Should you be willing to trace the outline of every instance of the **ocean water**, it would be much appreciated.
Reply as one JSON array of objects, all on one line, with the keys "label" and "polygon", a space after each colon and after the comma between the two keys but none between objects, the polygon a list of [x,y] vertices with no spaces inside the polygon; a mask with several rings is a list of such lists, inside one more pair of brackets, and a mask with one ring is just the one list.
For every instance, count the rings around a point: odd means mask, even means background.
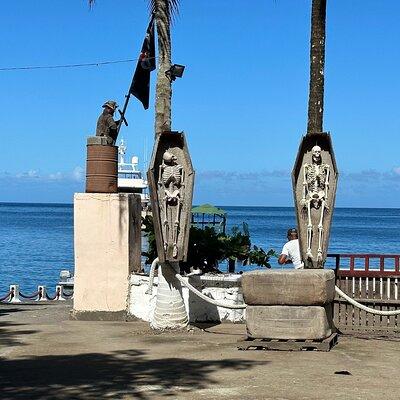
[{"label": "ocean water", "polygon": [[[46,285],[51,295],[58,280],[60,270],[65,269],[73,270],[74,263],[73,248],[73,205],[0,203],[0,295],[5,294],[10,284],[18,283],[23,293],[33,293],[39,284]],[[400,254],[400,245],[398,236],[400,229],[400,209],[375,209],[337,208],[334,213],[329,252],[334,253],[367,253]],[[287,229],[295,226],[295,216],[293,208],[283,207],[223,207],[227,212],[227,232],[234,226],[241,226],[244,221],[248,224],[253,245],[261,246],[264,250],[275,249],[279,254],[286,239]],[[272,267],[277,267],[276,259],[272,259]]]}]

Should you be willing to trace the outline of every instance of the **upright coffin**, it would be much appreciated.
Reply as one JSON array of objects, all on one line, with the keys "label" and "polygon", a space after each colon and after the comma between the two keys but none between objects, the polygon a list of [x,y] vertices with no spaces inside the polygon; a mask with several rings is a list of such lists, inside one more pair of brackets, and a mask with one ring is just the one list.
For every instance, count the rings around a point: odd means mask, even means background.
[{"label": "upright coffin", "polygon": [[306,134],[301,141],[292,174],[292,180],[295,206],[298,226],[301,255],[306,268],[323,268],[326,258],[329,240],[330,229],[334,207],[338,175],[330,134],[326,133]]},{"label": "upright coffin", "polygon": [[154,227],[158,257],[160,263],[186,261],[190,227],[194,176],[194,172],[184,134],[183,132],[172,132],[168,131],[161,134],[156,140],[148,173],[148,178],[150,190],[150,196],[153,215]]}]

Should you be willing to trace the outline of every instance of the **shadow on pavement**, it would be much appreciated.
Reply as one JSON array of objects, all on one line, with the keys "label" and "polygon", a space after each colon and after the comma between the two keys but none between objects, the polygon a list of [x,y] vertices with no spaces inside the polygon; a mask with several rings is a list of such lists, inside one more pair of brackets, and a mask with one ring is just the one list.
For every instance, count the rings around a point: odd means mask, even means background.
[{"label": "shadow on pavement", "polygon": [[234,359],[212,360],[198,360],[179,358],[151,359],[146,357],[146,352],[140,350],[117,351],[109,354],[92,353],[75,355],[60,355],[44,356],[10,360],[4,359],[0,360],[0,398],[4,400],[21,399],[107,399],[121,398],[150,399],[163,396],[172,398],[179,394],[183,395],[218,384],[218,380],[210,374],[227,370],[247,370],[254,366],[268,363],[246,360]]},{"label": "shadow on pavement", "polygon": [[[6,347],[19,346],[25,344],[20,340],[23,335],[33,334],[37,332],[36,330],[25,330],[17,328],[21,326],[26,326],[26,324],[17,323],[12,321],[7,321],[0,319],[0,350]],[[0,317],[3,317],[13,313],[18,312],[22,310],[21,308],[13,307],[2,307],[0,310]]]}]

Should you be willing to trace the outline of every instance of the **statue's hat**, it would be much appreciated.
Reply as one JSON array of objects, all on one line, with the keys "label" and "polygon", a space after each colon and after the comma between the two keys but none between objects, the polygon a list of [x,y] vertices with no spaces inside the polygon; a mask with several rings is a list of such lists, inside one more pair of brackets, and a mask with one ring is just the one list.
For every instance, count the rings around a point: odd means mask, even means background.
[{"label": "statue's hat", "polygon": [[113,110],[114,112],[118,106],[116,102],[114,101],[107,101],[103,104],[102,108],[107,107]]}]

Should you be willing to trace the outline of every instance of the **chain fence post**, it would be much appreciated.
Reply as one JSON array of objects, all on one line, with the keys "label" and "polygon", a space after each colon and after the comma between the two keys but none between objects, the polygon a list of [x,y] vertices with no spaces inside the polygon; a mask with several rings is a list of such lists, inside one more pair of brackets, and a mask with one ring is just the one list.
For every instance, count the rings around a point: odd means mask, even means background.
[{"label": "chain fence post", "polygon": [[38,288],[38,296],[37,301],[47,301],[46,294],[46,286],[42,285],[39,285]]},{"label": "chain fence post", "polygon": [[21,302],[19,294],[19,285],[15,284],[16,285],[10,285],[10,291],[11,293],[9,302],[12,303],[19,303]]}]

